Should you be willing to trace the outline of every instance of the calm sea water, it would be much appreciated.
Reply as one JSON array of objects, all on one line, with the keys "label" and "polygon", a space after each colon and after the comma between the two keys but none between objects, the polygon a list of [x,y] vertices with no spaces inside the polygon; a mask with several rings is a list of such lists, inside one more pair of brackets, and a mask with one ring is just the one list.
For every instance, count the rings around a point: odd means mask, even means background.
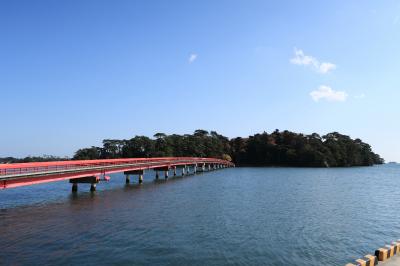
[{"label": "calm sea water", "polygon": [[88,186],[80,185],[78,195],[71,195],[69,183],[61,182],[0,191],[0,264],[6,265],[235,265],[342,265],[373,251],[388,242],[400,238],[400,165],[386,165],[373,167],[330,169],[284,168],[240,168],[228,169],[181,178],[172,178],[167,181],[153,182],[154,172],[145,175],[145,183],[141,185],[133,184],[126,186],[123,175],[112,175],[111,182],[99,184],[97,192],[91,195]]}]

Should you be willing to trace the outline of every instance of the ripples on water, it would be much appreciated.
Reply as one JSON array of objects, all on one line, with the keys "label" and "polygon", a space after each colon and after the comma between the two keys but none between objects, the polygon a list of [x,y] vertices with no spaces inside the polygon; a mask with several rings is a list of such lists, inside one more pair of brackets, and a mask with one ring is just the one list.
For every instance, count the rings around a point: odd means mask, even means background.
[{"label": "ripples on water", "polygon": [[61,182],[0,191],[0,264],[25,265],[200,265],[342,265],[373,251],[387,242],[400,238],[400,214],[397,208],[400,197],[400,166],[387,165],[363,168],[314,169],[300,168],[241,168],[229,169],[181,178],[172,178],[167,181],[153,182],[154,173],[150,172],[145,176],[145,184],[125,186],[123,175],[113,175],[111,182],[98,184],[98,192],[91,194],[88,186],[80,185],[78,195],[71,195],[69,183]]}]

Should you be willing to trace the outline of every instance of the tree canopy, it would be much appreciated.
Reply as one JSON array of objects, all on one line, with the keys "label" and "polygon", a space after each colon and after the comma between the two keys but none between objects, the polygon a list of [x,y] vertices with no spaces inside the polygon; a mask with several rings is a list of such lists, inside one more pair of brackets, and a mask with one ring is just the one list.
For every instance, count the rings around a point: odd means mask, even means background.
[{"label": "tree canopy", "polygon": [[381,164],[385,161],[377,154],[373,152],[370,145],[358,139],[352,139],[348,136],[335,132],[321,136],[316,133],[309,135],[287,131],[276,130],[271,133],[265,132],[244,138],[240,137],[230,139],[213,131],[198,129],[192,134],[179,135],[175,134],[169,135],[162,133],[156,133],[153,138],[142,136],[136,136],[128,140],[115,140],[107,139],[103,141],[103,147],[94,147],[79,149],[75,154],[73,159],[95,159],[118,158],[147,157],[178,157],[182,156],[199,157],[213,157],[231,160],[238,165],[271,166],[329,167],[356,166],[369,166],[375,164]]}]

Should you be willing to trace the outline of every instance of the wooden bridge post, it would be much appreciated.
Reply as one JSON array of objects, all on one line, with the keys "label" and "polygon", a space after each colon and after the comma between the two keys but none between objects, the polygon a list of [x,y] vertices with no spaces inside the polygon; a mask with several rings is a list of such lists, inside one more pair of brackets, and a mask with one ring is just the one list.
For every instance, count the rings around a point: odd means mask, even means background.
[{"label": "wooden bridge post", "polygon": [[173,175],[176,176],[177,174],[177,167],[175,166],[173,170]]},{"label": "wooden bridge post", "polygon": [[125,175],[126,179],[126,184],[129,184],[130,182],[130,178],[129,174],[127,174]]},{"label": "wooden bridge post", "polygon": [[77,192],[78,190],[78,184],[77,183],[73,183],[72,186],[72,192]]}]

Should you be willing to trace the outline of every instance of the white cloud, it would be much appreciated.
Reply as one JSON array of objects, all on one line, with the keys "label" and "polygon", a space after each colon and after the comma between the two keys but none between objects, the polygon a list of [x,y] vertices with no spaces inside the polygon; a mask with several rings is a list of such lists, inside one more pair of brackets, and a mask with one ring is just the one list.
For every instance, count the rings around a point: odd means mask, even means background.
[{"label": "white cloud", "polygon": [[348,95],[346,92],[342,91],[336,91],[334,90],[330,87],[325,85],[321,85],[318,89],[311,92],[310,95],[311,96],[313,100],[317,102],[321,100],[334,101],[340,101],[342,102],[347,100]]},{"label": "white cloud", "polygon": [[313,56],[305,55],[303,51],[300,49],[295,48],[294,50],[295,56],[289,60],[291,63],[297,65],[311,66],[313,69],[320,73],[325,74],[335,69],[336,69],[336,65],[332,63],[328,62],[322,62],[322,63],[314,57]]},{"label": "white cloud", "polygon": [[325,62],[323,63],[321,63],[319,67],[319,71],[324,74],[329,72],[335,69],[336,69],[336,65],[331,63]]},{"label": "white cloud", "polygon": [[197,59],[198,55],[194,53],[192,53],[192,55],[191,53],[188,60],[190,64],[191,63],[192,63]]},{"label": "white cloud", "polygon": [[305,55],[303,51],[296,48],[294,49],[295,55],[296,56],[289,60],[292,64],[301,65],[311,65],[317,67],[319,63],[317,59],[311,56],[309,56]]}]

